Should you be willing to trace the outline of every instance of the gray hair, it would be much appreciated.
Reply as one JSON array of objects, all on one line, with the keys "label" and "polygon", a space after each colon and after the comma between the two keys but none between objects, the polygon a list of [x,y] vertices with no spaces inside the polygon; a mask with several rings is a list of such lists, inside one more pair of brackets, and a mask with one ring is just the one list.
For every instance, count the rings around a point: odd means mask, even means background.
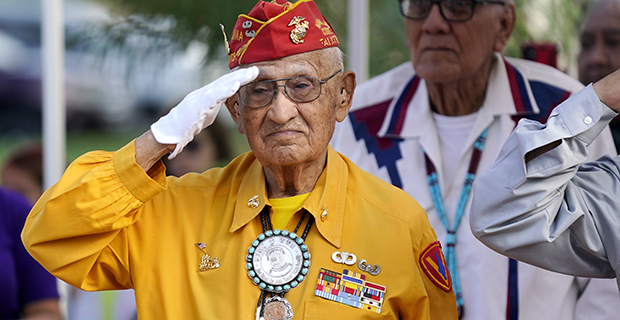
[{"label": "gray hair", "polygon": [[331,63],[330,67],[333,67],[334,70],[337,69],[344,71],[344,54],[340,49],[339,47],[330,47],[321,50],[322,52]]}]

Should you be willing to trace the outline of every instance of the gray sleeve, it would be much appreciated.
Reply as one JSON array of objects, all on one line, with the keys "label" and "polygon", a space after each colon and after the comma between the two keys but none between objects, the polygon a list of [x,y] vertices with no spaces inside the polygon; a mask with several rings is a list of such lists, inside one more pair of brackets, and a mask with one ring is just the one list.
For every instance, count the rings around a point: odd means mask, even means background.
[{"label": "gray sleeve", "polygon": [[[620,213],[617,213],[616,204],[620,203],[620,158],[601,157],[598,161],[581,165],[587,159],[588,153],[586,148],[607,125],[617,113],[601,103],[592,87],[588,86],[555,109],[545,125],[530,120],[522,120],[507,141],[496,162],[476,179],[473,189],[473,200],[470,221],[474,235],[492,249],[519,260],[554,271],[589,277],[615,277],[614,269],[618,260],[616,245],[620,245]],[[524,161],[526,153],[559,140],[560,145],[527,163]]]}]

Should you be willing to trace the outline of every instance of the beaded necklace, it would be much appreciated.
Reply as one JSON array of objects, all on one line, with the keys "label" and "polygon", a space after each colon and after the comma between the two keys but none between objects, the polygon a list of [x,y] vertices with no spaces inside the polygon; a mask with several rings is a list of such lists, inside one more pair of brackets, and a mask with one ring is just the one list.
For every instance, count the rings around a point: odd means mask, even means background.
[{"label": "beaded necklace", "polygon": [[455,247],[457,240],[456,232],[459,226],[469,198],[472,186],[487,136],[488,129],[487,127],[476,140],[474,144],[474,148],[467,173],[465,179],[455,216],[454,226],[450,228],[444,206],[438,179],[437,170],[424,150],[425,163],[427,174],[427,179],[432,199],[437,212],[442,223],[447,230],[446,249],[446,256],[449,271],[452,277],[454,290],[456,297],[459,319],[464,315],[464,304],[460,284],[460,279],[456,260]]}]

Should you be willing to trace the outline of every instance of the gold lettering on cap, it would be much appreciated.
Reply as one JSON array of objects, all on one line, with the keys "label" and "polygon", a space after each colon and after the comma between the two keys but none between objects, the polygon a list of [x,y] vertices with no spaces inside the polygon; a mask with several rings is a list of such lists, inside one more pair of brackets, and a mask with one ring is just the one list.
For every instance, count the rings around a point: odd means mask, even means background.
[{"label": "gold lettering on cap", "polygon": [[331,46],[337,44],[339,44],[339,41],[335,35],[332,35],[334,36],[319,39],[319,41],[322,45],[326,47]]},{"label": "gold lettering on cap", "polygon": [[233,32],[232,39],[230,40],[235,40],[241,42],[243,41],[243,34],[241,30],[234,29]]},{"label": "gold lettering on cap", "polygon": [[229,62],[233,62],[237,61],[237,59],[241,57],[241,56],[246,50],[248,46],[247,42],[246,44],[242,45],[236,52],[231,52],[231,54],[229,56]]},{"label": "gold lettering on cap", "polygon": [[328,36],[334,34],[330,26],[327,22],[324,22],[317,18],[315,21],[315,26],[320,30],[321,30],[324,35]]}]

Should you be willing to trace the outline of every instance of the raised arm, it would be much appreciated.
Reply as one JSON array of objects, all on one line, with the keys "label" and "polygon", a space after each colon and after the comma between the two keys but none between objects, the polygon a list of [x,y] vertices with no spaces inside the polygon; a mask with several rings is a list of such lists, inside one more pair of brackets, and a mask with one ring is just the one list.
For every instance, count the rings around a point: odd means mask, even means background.
[{"label": "raised arm", "polygon": [[586,148],[617,114],[612,108],[620,108],[620,94],[612,88],[620,83],[620,73],[616,72],[593,86],[589,86],[559,106],[553,111],[545,125],[532,121],[522,120],[507,141],[495,163],[478,177],[474,183],[472,209],[470,220],[474,235],[492,249],[509,256],[550,270],[582,276],[597,277],[615,277],[613,262],[616,258],[601,234],[608,228],[618,227],[616,211],[610,212],[620,201],[620,172],[617,160],[605,157],[594,163],[583,165],[588,156]]},{"label": "raised arm", "polygon": [[58,183],[45,192],[30,213],[22,234],[23,241],[30,254],[54,275],[75,286],[87,290],[119,289],[132,287],[130,262],[140,260],[131,255],[147,255],[155,245],[144,243],[136,250],[129,250],[133,245],[129,239],[149,241],[150,237],[140,236],[140,232],[150,229],[147,218],[141,228],[132,228],[141,215],[149,215],[145,210],[150,200],[164,191],[167,185],[163,164],[158,160],[172,150],[171,158],[175,156],[205,127],[211,124],[225,99],[233,95],[241,85],[253,80],[259,74],[256,67],[232,72],[189,94],[177,106],[151,126],[149,131],[116,152],[95,151],[82,156],[71,164]]}]

